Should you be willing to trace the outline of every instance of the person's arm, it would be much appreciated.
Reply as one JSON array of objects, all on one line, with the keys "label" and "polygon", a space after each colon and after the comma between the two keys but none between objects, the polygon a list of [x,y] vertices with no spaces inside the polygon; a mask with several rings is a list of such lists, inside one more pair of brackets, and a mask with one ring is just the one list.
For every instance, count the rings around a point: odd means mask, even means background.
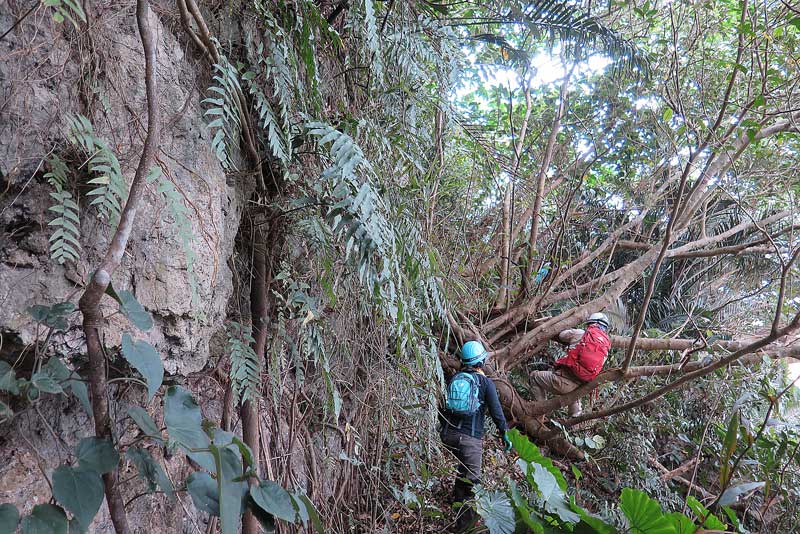
[{"label": "person's arm", "polygon": [[485,400],[490,414],[501,436],[508,430],[508,425],[503,412],[494,383],[487,376],[486,379]]},{"label": "person's arm", "polygon": [[580,340],[584,333],[584,329],[568,329],[561,331],[558,335],[558,341],[562,343],[567,344],[571,348],[575,346]]}]

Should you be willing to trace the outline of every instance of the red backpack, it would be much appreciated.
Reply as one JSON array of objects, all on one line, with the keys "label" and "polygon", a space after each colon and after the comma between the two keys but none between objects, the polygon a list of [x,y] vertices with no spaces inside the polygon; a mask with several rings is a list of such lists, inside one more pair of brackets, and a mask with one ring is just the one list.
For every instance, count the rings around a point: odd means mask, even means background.
[{"label": "red backpack", "polygon": [[577,345],[568,351],[566,356],[556,361],[554,366],[568,368],[575,377],[585,382],[591,381],[601,372],[611,344],[608,334],[596,325],[589,325]]}]

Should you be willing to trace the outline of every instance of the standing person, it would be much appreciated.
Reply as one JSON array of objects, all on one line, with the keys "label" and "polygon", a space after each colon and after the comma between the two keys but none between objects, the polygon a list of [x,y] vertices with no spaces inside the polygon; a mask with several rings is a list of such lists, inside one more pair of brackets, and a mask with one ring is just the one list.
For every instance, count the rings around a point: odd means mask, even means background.
[{"label": "standing person", "polygon": [[[531,392],[534,400],[545,400],[546,393],[559,394],[565,394],[592,380],[601,372],[611,345],[608,333],[609,325],[608,317],[603,313],[594,313],[588,318],[586,331],[574,329],[564,331],[558,336],[561,340],[571,344],[566,356],[556,361],[554,365],[554,370],[536,371],[531,376],[532,387]],[[574,417],[580,415],[582,411],[580,399],[569,405],[569,416]]]},{"label": "standing person", "polygon": [[[473,495],[473,486],[480,483],[481,473],[485,413],[487,408],[499,432],[506,452],[510,451],[512,445],[506,434],[508,426],[499,401],[495,384],[483,373],[483,366],[488,355],[482,344],[477,341],[467,341],[461,351],[461,359],[462,369],[449,380],[447,390],[447,401],[443,416],[441,438],[446,447],[455,455],[459,462],[457,478],[454,485],[452,496],[454,502],[466,503]],[[459,509],[455,528],[460,531],[470,525],[475,520],[475,512],[465,504]]]}]

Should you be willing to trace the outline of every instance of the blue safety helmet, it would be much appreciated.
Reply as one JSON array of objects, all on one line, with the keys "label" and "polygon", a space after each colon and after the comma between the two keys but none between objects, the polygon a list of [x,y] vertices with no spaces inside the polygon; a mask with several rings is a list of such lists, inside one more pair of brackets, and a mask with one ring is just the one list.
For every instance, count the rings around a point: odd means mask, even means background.
[{"label": "blue safety helmet", "polygon": [[473,366],[484,361],[488,355],[488,354],[481,342],[477,341],[468,341],[463,345],[461,352],[461,360],[463,364]]}]

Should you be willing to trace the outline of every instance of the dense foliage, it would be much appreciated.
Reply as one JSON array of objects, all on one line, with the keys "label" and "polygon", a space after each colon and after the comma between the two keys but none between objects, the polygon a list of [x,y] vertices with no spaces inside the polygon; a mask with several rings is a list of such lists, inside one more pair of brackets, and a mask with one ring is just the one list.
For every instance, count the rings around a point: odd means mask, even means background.
[{"label": "dense foliage", "polygon": [[[50,477],[53,501],[19,513],[22,503],[0,505],[0,532],[70,532],[88,530],[105,497],[116,531],[127,532],[125,484],[138,484],[144,498],[170,500],[186,497],[224,533],[304,529],[320,532],[441,531],[454,515],[447,498],[454,463],[439,446],[436,425],[444,378],[454,369],[459,344],[477,338],[491,349],[491,373],[513,426],[514,456],[491,463],[473,504],[490,532],[597,532],[602,533],[793,532],[800,523],[800,425],[796,393],[785,367],[797,355],[798,307],[800,99],[797,54],[800,12],[783,2],[516,2],[238,2],[201,10],[193,0],[178,0],[169,14],[205,71],[202,110],[209,147],[246,199],[231,259],[235,289],[220,331],[226,356],[203,373],[224,384],[219,419],[209,423],[181,377],[167,376],[158,350],[146,339],[155,322],[133,293],[113,285],[143,193],[167,208],[164,225],[183,251],[193,313],[204,314],[194,267],[202,239],[189,203],[147,148],[157,136],[158,93],[148,88],[147,140],[135,177],[126,176],[98,109],[62,116],[63,136],[48,147],[46,168],[37,179],[51,187],[47,227],[53,265],[87,264],[89,276],[80,294],[58,295],[27,310],[42,336],[8,362],[0,359],[0,418],[8,426],[55,394],[73,396],[95,421],[95,435],[81,439]],[[610,314],[615,337],[607,371],[569,398],[538,402],[530,396],[530,371],[560,353],[557,336],[600,309]],[[74,1],[42,3],[62,32],[83,32],[93,15]],[[61,351],[53,337],[82,325],[88,345],[81,355]],[[186,458],[191,474],[172,481],[152,448]],[[149,70],[147,17],[168,17],[139,0],[137,18]],[[117,346],[98,335],[110,313],[126,317]],[[586,409],[579,418],[563,418],[558,410],[581,395]],[[136,467],[138,481],[117,478],[122,464]],[[119,385],[141,387],[138,405],[132,403]],[[87,255],[99,241],[108,251]]]}]

